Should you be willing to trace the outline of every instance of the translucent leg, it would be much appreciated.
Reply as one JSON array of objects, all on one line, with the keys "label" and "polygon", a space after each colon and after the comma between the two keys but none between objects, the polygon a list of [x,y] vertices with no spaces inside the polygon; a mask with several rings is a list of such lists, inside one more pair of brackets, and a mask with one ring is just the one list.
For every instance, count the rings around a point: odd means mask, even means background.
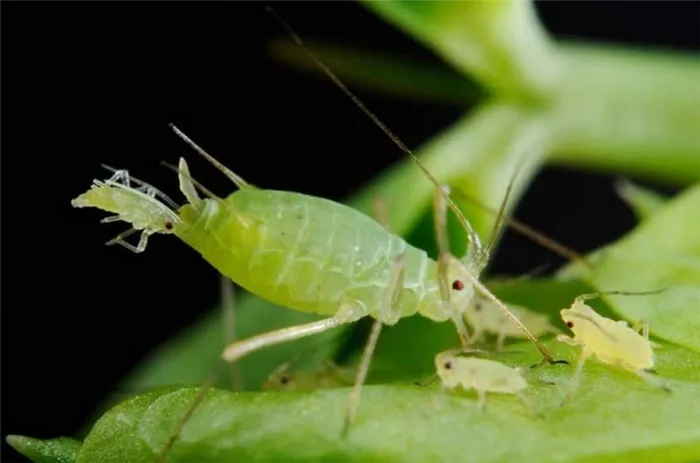
[{"label": "translucent leg", "polygon": [[[356,374],[355,383],[349,397],[342,434],[345,437],[348,433],[351,425],[354,420],[359,402],[361,390],[366,378],[369,368],[372,356],[379,338],[383,323],[380,319],[376,319],[373,324],[363,354],[361,361]],[[388,314],[391,310],[393,304],[403,285],[404,271],[404,263],[403,254],[396,256],[390,275],[387,287],[384,290],[381,305],[380,314]],[[384,203],[380,201],[375,201],[375,213],[380,223],[389,231],[388,219]]]},{"label": "translucent leg", "polygon": [[[236,313],[234,287],[231,281],[226,277],[221,274],[221,302],[222,306],[225,342],[229,345],[237,340],[236,330]],[[241,389],[241,377],[240,366],[237,362],[230,365],[231,386],[234,391]]]}]

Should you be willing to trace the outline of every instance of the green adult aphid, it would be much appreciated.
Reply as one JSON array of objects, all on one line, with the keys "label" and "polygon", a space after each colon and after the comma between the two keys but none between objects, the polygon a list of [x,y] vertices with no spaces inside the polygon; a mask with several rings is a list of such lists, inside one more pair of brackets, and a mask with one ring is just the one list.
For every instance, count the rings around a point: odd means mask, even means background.
[{"label": "green adult aphid", "polygon": [[[155,187],[141,183],[139,188],[130,187],[127,171],[118,171],[112,178],[73,200],[75,207],[94,207],[116,213],[109,221],[122,220],[137,225],[133,219],[138,216],[142,237],[137,247],[127,245],[123,239],[130,231],[112,240],[138,252],[144,251],[148,237],[159,233],[174,234],[197,251],[223,274],[251,292],[287,308],[327,316],[322,320],[269,332],[229,344],[222,354],[223,361],[232,363],[252,352],[277,344],[320,333],[367,316],[376,319],[359,366],[346,417],[345,431],[352,420],[373,351],[383,324],[393,325],[404,317],[419,314],[437,322],[452,320],[455,325],[464,348],[469,344],[463,314],[477,291],[499,308],[539,350],[547,363],[568,363],[555,360],[520,320],[478,280],[487,263],[510,190],[506,192],[492,236],[486,248],[449,195],[446,187],[441,186],[410,150],[359,101],[312,52],[312,57],[341,89],[406,153],[436,187],[435,221],[440,257],[435,261],[371,218],[347,206],[324,199],[297,193],[256,188],[225,167],[173,126],[176,133],[232,180],[239,190],[224,198],[218,198],[192,180],[184,159],[180,159],[178,171],[180,188],[188,203],[178,208],[169,206]],[[466,232],[469,246],[465,257],[457,258],[449,252],[445,222],[448,207],[453,211]],[[295,41],[303,46],[301,39],[289,30]],[[208,196],[200,198],[196,186]],[[202,397],[202,392],[187,415]]]}]

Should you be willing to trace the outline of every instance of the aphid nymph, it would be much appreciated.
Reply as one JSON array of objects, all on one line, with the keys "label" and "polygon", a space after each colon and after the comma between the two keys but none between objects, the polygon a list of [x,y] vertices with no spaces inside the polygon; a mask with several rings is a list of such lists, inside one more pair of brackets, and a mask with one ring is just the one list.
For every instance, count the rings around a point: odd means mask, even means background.
[{"label": "aphid nymph", "polygon": [[500,362],[488,359],[473,357],[460,356],[461,351],[451,350],[436,355],[434,360],[437,373],[445,390],[452,390],[460,386],[465,390],[474,389],[477,393],[479,406],[484,410],[486,406],[486,393],[513,394],[520,398],[529,413],[534,414],[532,407],[524,392],[528,385],[520,370],[512,368]]},{"label": "aphid nymph", "polygon": [[[474,329],[470,339],[472,344],[478,342],[484,335],[488,333],[497,335],[496,351],[500,351],[506,338],[524,338],[522,331],[507,318],[503,316],[503,312],[489,300],[477,293],[465,313],[466,322]],[[554,334],[561,333],[559,329],[552,325],[546,315],[535,312],[525,307],[511,304],[506,305],[530,330],[537,338],[550,333]]]},{"label": "aphid nymph", "polygon": [[578,388],[583,367],[589,357],[594,356],[604,363],[617,366],[634,373],[646,381],[666,391],[671,391],[668,387],[651,376],[654,372],[654,352],[648,336],[648,324],[644,321],[640,321],[636,326],[631,327],[624,321],[616,321],[601,315],[583,301],[607,294],[612,295],[645,295],[661,292],[655,291],[635,293],[618,291],[609,291],[581,295],[576,298],[571,307],[560,311],[561,316],[566,325],[574,334],[573,338],[563,334],[557,336],[558,341],[574,346],[580,346],[581,350],[574,375],[572,392]]}]

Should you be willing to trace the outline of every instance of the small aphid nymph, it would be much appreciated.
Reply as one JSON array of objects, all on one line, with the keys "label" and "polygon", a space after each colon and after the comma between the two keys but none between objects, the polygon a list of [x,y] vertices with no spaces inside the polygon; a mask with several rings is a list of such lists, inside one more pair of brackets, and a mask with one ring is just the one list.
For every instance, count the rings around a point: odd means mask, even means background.
[{"label": "small aphid nymph", "polygon": [[353,372],[350,369],[337,365],[331,361],[323,362],[322,368],[313,371],[291,370],[288,362],[275,369],[261,386],[262,391],[310,391],[318,389],[322,389],[352,386],[354,378]]},{"label": "small aphid nymph", "polygon": [[629,295],[640,295],[656,293],[660,291],[636,293],[614,291],[590,294],[585,294],[577,297],[571,307],[560,311],[561,316],[567,326],[574,334],[573,338],[569,336],[561,334],[556,337],[558,341],[574,346],[581,346],[571,393],[578,388],[583,367],[588,358],[593,355],[604,363],[618,366],[637,375],[646,381],[666,391],[671,391],[668,387],[649,375],[654,374],[654,355],[652,344],[649,340],[648,324],[644,321],[640,321],[636,326],[631,327],[624,321],[616,321],[601,315],[583,301],[606,294]]},{"label": "small aphid nymph", "polygon": [[[510,319],[504,316],[502,311],[491,301],[477,293],[465,313],[465,320],[474,329],[470,340],[472,344],[476,343],[487,333],[497,335],[496,351],[500,351],[503,346],[505,339],[510,338],[524,339],[525,337],[520,329],[512,323]],[[547,316],[533,311],[525,307],[511,304],[506,305],[530,330],[538,338],[546,334],[557,334],[561,331],[551,324]]]},{"label": "small aphid nymph", "polygon": [[486,406],[486,396],[487,392],[516,395],[522,401],[529,413],[534,414],[532,407],[523,391],[529,386],[519,369],[514,369],[502,363],[492,360],[480,358],[460,356],[458,350],[450,350],[436,355],[434,360],[437,373],[442,383],[443,390],[452,390],[460,386],[465,390],[474,389],[477,393],[479,406],[484,410]]}]

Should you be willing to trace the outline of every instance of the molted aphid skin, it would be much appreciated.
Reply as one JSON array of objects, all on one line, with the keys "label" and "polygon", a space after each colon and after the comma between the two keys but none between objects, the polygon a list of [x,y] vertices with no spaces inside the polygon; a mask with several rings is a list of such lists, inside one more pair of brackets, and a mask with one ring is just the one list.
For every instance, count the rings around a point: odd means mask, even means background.
[{"label": "molted aphid skin", "polygon": [[529,402],[524,394],[524,390],[528,387],[528,383],[519,371],[499,362],[487,359],[459,356],[459,351],[453,350],[437,354],[435,358],[435,365],[437,373],[442,382],[443,388],[450,390],[460,386],[465,390],[474,389],[478,395],[480,407],[485,408],[486,404],[486,394],[490,392],[494,393],[511,394],[518,396],[530,413],[534,414]]},{"label": "molted aphid skin", "polygon": [[617,366],[634,373],[654,385],[665,390],[669,391],[668,387],[649,375],[654,373],[654,355],[652,344],[648,338],[648,325],[644,322],[640,322],[637,327],[632,328],[625,321],[616,321],[601,315],[583,301],[603,294],[603,293],[578,296],[571,307],[560,311],[561,317],[574,335],[573,338],[562,334],[557,336],[557,340],[573,346],[580,346],[581,350],[574,378],[573,393],[578,387],[583,366],[590,356],[594,356],[604,363]]}]

